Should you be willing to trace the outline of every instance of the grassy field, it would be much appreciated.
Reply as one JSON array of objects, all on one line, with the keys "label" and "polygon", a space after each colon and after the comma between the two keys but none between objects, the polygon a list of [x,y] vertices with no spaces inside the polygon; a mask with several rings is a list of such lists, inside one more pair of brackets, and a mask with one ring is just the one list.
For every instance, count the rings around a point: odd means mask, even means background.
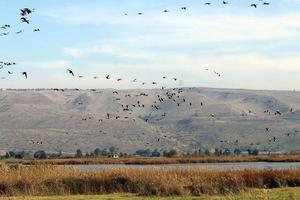
[{"label": "grassy field", "polygon": [[87,200],[85,199],[94,200],[113,200],[111,199],[118,200],[159,200],[157,199],[164,200],[260,200],[258,199],[267,200],[295,200],[300,199],[300,188],[282,188],[284,189],[261,190],[256,190],[246,193],[237,194],[233,195],[221,196],[208,196],[206,195],[198,197],[161,197],[149,196],[151,197],[143,196],[138,196],[130,194],[123,194],[101,195],[93,195],[79,196],[81,195],[75,196],[59,196],[37,197],[6,197],[0,198],[2,200]]},{"label": "grassy field", "polygon": [[175,169],[169,170],[147,169],[123,169],[92,171],[82,171],[69,168],[60,168],[52,166],[34,166],[29,167],[13,169],[5,167],[0,167],[0,194],[7,196],[24,196],[31,195],[35,196],[68,195],[97,195],[102,194],[125,193],[148,196],[184,196],[217,195],[236,194],[255,189],[268,189],[290,187],[300,187],[300,169],[272,170],[273,169],[257,170],[228,170],[224,171],[195,169]]},{"label": "grassy field", "polygon": [[3,160],[2,163],[17,163],[27,165],[71,165],[94,164],[145,164],[143,165],[150,164],[171,164],[194,163],[218,163],[241,162],[300,162],[300,155],[278,155],[276,156],[249,156],[215,157],[214,156],[208,157],[183,157],[167,158],[163,157],[159,158],[135,158],[137,157],[127,158],[114,159],[106,158],[85,158],[63,159],[56,159],[34,160]]}]

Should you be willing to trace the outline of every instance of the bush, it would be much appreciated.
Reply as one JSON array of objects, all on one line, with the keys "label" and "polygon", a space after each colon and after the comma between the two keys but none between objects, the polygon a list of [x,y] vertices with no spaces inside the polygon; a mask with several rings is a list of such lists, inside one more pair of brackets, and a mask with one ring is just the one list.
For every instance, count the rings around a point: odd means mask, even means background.
[{"label": "bush", "polygon": [[173,149],[168,152],[168,157],[172,158],[173,157],[177,157],[179,155],[176,149]]}]

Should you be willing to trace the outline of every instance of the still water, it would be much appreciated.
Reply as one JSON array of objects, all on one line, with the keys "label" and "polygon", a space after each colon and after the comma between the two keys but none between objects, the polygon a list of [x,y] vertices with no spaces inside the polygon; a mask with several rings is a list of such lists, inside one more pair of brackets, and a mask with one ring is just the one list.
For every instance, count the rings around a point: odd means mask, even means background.
[{"label": "still water", "polygon": [[[76,169],[85,170],[101,170],[126,168],[135,169],[190,169],[207,169],[220,170],[235,169],[239,170],[246,169],[264,169],[268,168],[275,169],[281,169],[300,168],[300,162],[246,162],[242,162],[240,163],[208,163],[186,164],[179,164],[157,165],[134,165],[116,164],[112,165],[108,164],[90,165],[77,165],[71,166],[72,167]],[[70,167],[70,166],[66,166],[66,167]]]}]

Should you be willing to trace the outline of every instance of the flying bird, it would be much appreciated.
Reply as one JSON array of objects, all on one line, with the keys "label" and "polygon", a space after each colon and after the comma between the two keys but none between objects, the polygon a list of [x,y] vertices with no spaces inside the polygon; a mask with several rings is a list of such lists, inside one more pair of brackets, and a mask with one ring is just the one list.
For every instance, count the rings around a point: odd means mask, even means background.
[{"label": "flying bird", "polygon": [[33,11],[34,13],[34,9],[24,8],[19,10],[21,11],[21,16],[23,16],[30,15]]},{"label": "flying bird", "polygon": [[6,24],[0,27],[1,28],[3,29],[10,28],[10,25]]},{"label": "flying bird", "polygon": [[66,70],[74,77],[75,76],[72,70],[68,69]]},{"label": "flying bird", "polygon": [[21,18],[20,18],[23,23],[25,23],[29,24],[30,22],[27,18],[23,17]]},{"label": "flying bird", "polygon": [[28,75],[27,77],[27,72],[22,72],[22,76],[23,74],[27,80]]}]

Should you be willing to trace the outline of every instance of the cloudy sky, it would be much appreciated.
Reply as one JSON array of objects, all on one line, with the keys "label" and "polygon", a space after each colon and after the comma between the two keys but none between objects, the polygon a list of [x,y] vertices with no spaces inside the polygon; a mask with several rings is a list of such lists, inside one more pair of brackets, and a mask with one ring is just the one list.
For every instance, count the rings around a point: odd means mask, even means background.
[{"label": "cloudy sky", "polygon": [[[222,0],[162,0],[158,1],[142,0],[41,0],[0,0],[0,25],[11,24],[11,28],[7,30],[1,29],[0,33],[9,31],[10,35],[0,37],[0,61],[17,63],[18,65],[0,70],[0,77],[7,77],[0,80],[1,88],[41,88],[45,87],[112,88],[143,88],[152,87],[150,84],[142,87],[141,82],[157,81],[160,86],[174,87],[179,86],[189,86],[289,90],[300,90],[300,0],[269,0],[270,6],[263,6],[260,0],[229,0],[229,5],[222,5]],[[19,19],[19,9],[24,7],[35,8],[35,12],[30,17],[31,25],[26,25],[21,23]],[[83,79],[73,78],[66,72],[66,68],[72,69],[76,75],[83,75]],[[29,79],[25,80],[20,74],[24,71],[28,71]],[[251,3],[258,3],[258,9],[249,7]],[[106,74],[111,74],[112,80],[104,80]],[[33,33],[33,28],[40,28],[41,32]],[[211,2],[212,6],[204,6],[205,1]],[[172,77],[178,77],[180,81],[171,81]],[[181,6],[187,6],[187,11],[180,10]],[[214,71],[220,72],[221,77],[215,76]],[[14,71],[13,75],[8,75],[7,70]],[[162,80],[162,76],[167,76],[170,80]],[[117,82],[116,78],[124,78],[122,82]],[[13,33],[20,30],[24,31],[18,35]],[[130,82],[137,77],[138,83]],[[165,8],[170,13],[162,13]],[[136,14],[143,11],[142,17]],[[92,76],[100,76],[95,80]]]}]

